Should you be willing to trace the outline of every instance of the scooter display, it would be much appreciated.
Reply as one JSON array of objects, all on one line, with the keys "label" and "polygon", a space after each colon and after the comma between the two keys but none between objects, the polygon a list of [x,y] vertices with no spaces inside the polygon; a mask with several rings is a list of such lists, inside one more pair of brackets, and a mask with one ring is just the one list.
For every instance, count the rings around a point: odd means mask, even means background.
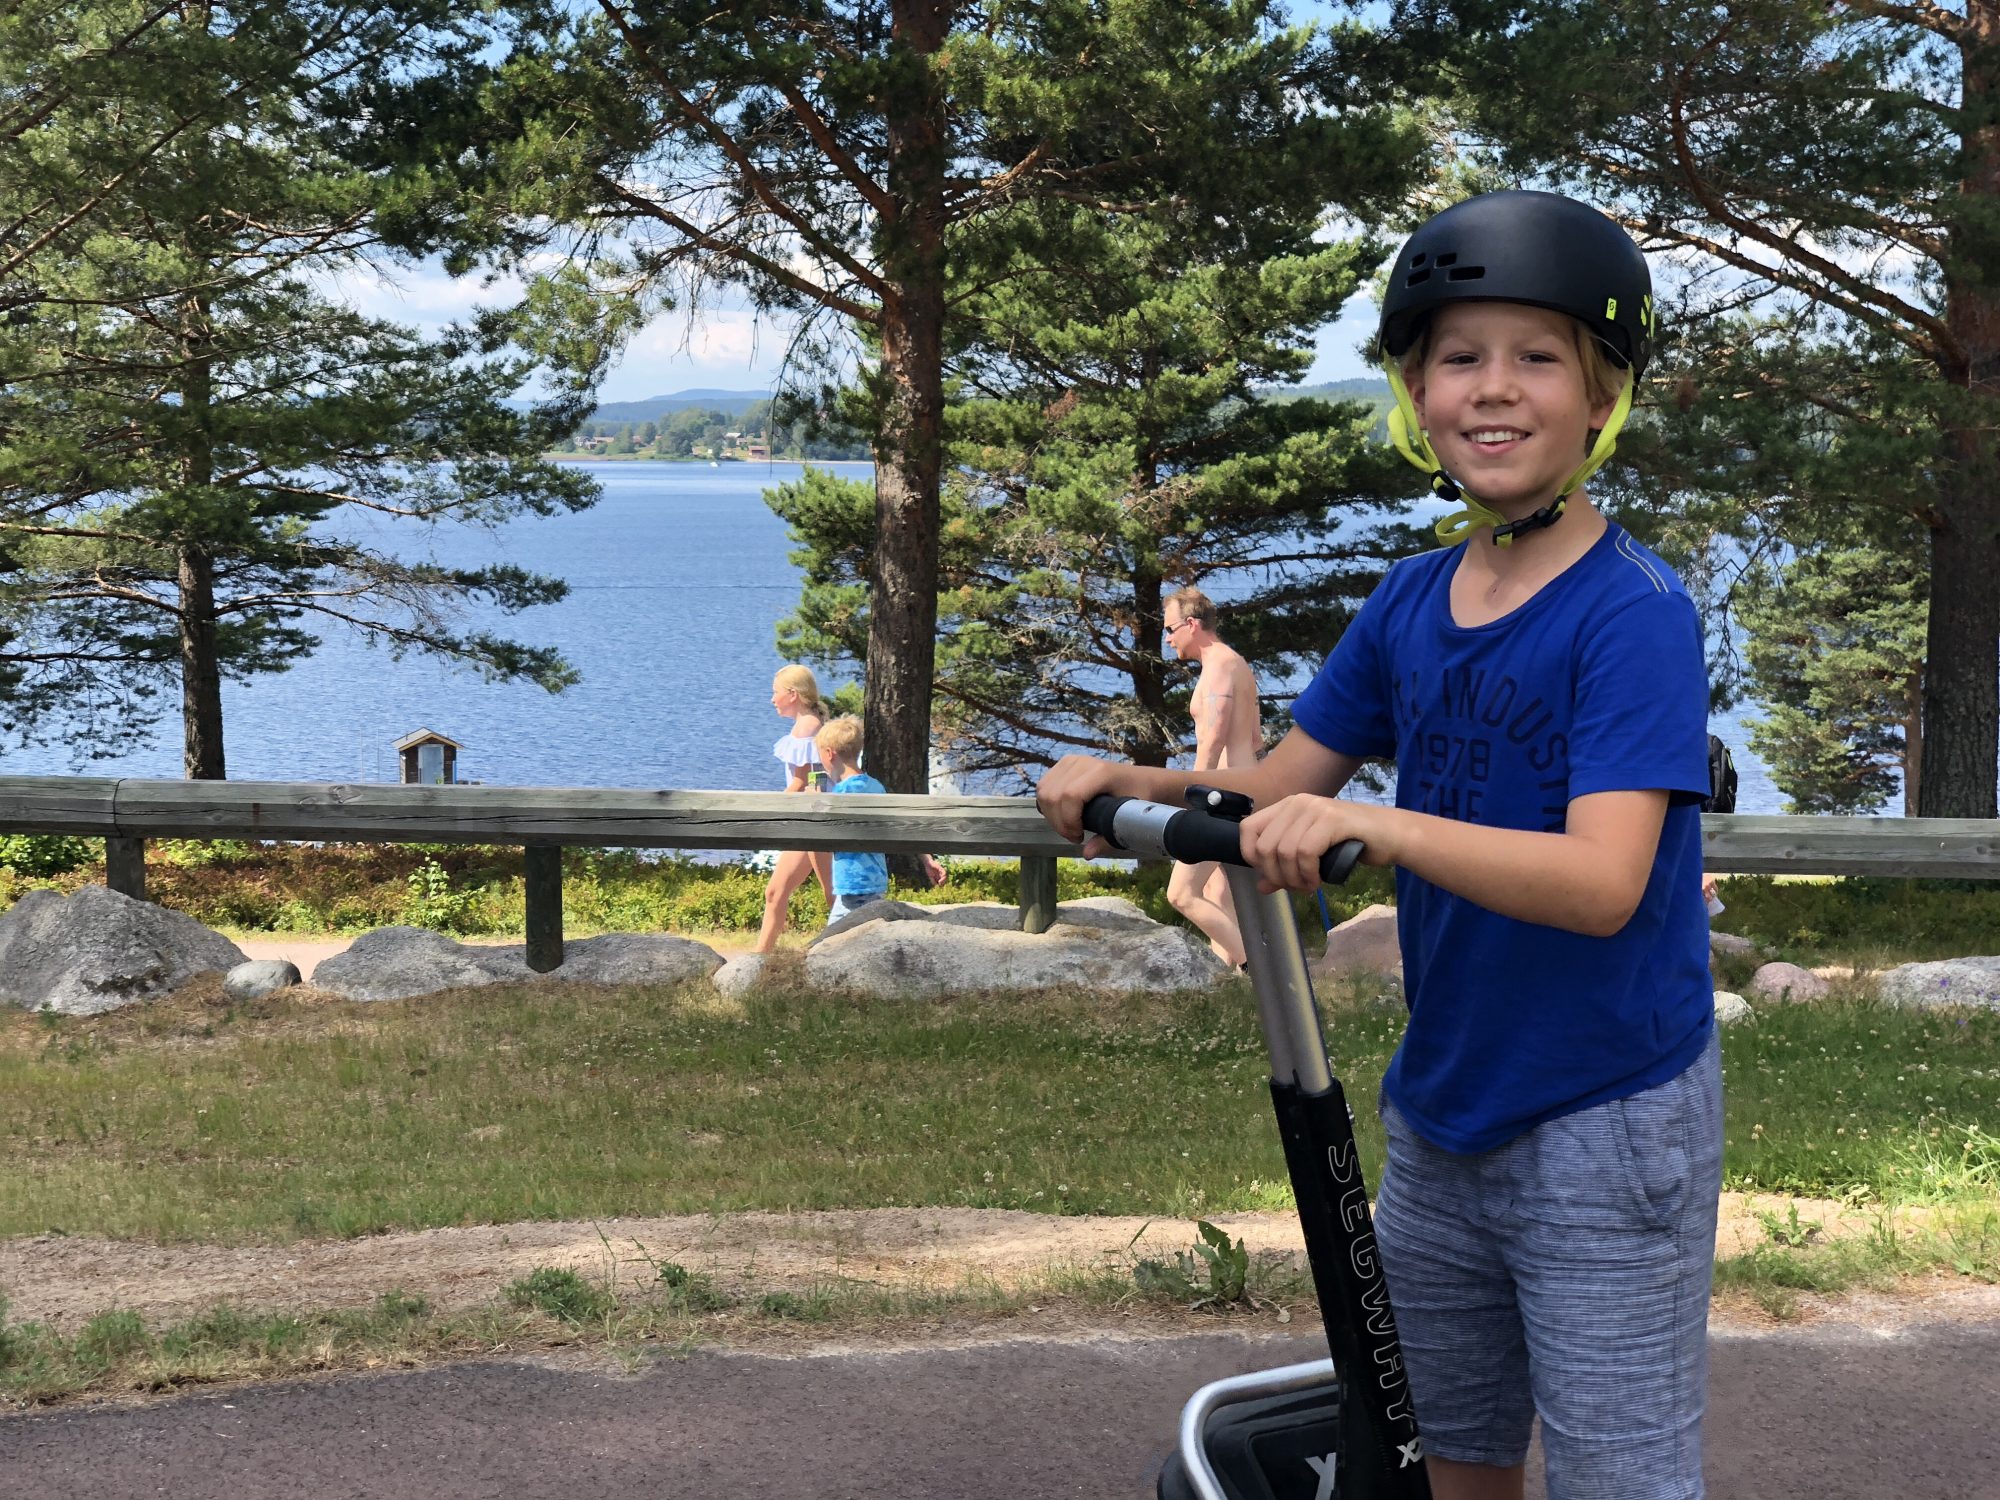
[{"label": "scooter display", "polygon": [[[1186,808],[1109,795],[1096,797],[1083,808],[1084,827],[1124,852],[1185,862],[1220,861],[1227,871],[1271,1065],[1272,1097],[1331,1357],[1215,1382],[1194,1394],[1183,1411],[1177,1449],[1158,1479],[1160,1500],[1429,1500],[1430,1492],[1386,1285],[1379,1262],[1348,1104],[1332,1071],[1289,899],[1283,893],[1263,894],[1240,852],[1240,823],[1253,809],[1242,795],[1196,785],[1188,789]],[[1321,858],[1322,881],[1337,885],[1349,876],[1363,848],[1351,840]]]}]

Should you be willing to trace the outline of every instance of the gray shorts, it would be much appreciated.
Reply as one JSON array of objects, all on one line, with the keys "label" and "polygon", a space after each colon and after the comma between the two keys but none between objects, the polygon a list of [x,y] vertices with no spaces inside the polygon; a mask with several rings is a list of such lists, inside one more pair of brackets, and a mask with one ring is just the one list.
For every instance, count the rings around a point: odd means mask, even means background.
[{"label": "gray shorts", "polygon": [[1552,1120],[1492,1151],[1470,1156],[1446,1152],[1418,1138],[1391,1104],[1382,1103],[1389,1154],[1373,1219],[1426,1453],[1461,1462],[1508,1466],[1524,1462],[1539,1413],[1550,1500],[1690,1500],[1703,1494],[1700,1436],[1708,1384],[1706,1331],[1721,1177],[1722,1129],[1719,1042],[1713,1036],[1705,1052],[1678,1077],[1635,1095]]}]

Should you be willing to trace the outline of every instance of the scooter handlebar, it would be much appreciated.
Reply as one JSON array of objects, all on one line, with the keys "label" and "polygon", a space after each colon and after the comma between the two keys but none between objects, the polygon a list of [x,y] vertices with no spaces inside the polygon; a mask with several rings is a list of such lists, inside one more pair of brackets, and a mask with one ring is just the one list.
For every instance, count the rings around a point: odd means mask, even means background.
[{"label": "scooter handlebar", "polygon": [[[1184,808],[1103,793],[1086,803],[1082,813],[1083,828],[1125,851],[1148,856],[1163,856],[1188,864],[1212,861],[1241,866],[1248,864],[1241,855],[1240,822],[1193,808]],[[1364,852],[1362,842],[1349,839],[1327,851],[1320,859],[1320,874],[1323,884],[1343,884]]]}]

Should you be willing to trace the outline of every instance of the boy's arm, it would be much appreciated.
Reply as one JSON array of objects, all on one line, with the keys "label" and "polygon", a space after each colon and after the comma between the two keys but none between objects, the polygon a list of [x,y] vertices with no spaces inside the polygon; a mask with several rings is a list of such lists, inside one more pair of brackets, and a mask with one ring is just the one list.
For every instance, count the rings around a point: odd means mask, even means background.
[{"label": "boy's arm", "polygon": [[[1267,756],[1248,767],[1189,772],[1139,766],[1081,756],[1064,757],[1041,778],[1036,790],[1037,807],[1064,838],[1082,840],[1081,808],[1092,796],[1107,793],[1180,805],[1186,788],[1197,783],[1247,794],[1257,807],[1267,807],[1301,792],[1331,799],[1363,764],[1361,759],[1333,751],[1295,727]],[[1113,851],[1107,845],[1093,838],[1085,847],[1086,858]]]},{"label": "boy's arm", "polygon": [[1668,802],[1666,791],[1615,791],[1582,795],[1568,803],[1565,833],[1546,833],[1493,828],[1420,813],[1312,796],[1295,796],[1253,815],[1245,824],[1245,850],[1270,888],[1310,889],[1317,885],[1319,855],[1344,839],[1359,838],[1366,845],[1365,863],[1403,867],[1431,883],[1504,916],[1593,936],[1610,936],[1622,929],[1639,906],[1649,881]]}]

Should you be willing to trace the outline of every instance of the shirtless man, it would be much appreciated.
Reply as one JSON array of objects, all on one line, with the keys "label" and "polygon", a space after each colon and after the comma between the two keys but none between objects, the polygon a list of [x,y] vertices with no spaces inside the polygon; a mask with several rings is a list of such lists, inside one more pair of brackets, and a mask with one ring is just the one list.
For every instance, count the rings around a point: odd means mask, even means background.
[{"label": "shirtless man", "polygon": [[[1196,734],[1195,771],[1248,766],[1263,750],[1257,682],[1247,662],[1215,634],[1216,607],[1200,589],[1188,585],[1169,596],[1164,605],[1165,640],[1177,660],[1199,662],[1199,675],[1190,703]],[[1240,968],[1246,955],[1226,876],[1216,862],[1174,866],[1168,889],[1169,902],[1208,937],[1212,948],[1225,964]]]}]

